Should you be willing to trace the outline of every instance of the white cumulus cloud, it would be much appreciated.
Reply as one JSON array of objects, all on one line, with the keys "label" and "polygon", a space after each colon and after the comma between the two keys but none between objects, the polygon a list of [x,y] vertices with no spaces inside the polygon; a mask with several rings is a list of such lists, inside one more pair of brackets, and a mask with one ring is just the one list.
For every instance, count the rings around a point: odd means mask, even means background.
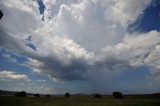
[{"label": "white cumulus cloud", "polygon": [[3,80],[9,81],[7,80],[11,81],[10,80],[12,81],[13,80],[29,80],[27,75],[21,74],[16,73],[11,71],[0,71],[0,80],[4,81]]},{"label": "white cumulus cloud", "polygon": [[[38,9],[38,5],[36,1],[20,0],[2,0],[0,4],[0,8],[4,14],[4,16],[0,21],[0,46],[7,49],[25,56],[29,60],[26,63],[33,71],[38,73],[47,75],[55,79],[62,80],[81,80],[89,78],[92,74],[91,73],[99,74],[100,70],[104,70],[101,72],[116,70],[125,70],[132,67],[133,68],[135,67],[146,66],[151,68],[151,72],[159,73],[159,50],[160,36],[160,32],[156,31],[152,31],[144,33],[132,32],[134,33],[129,33],[128,26],[133,23],[143,15],[144,10],[150,5],[152,0],[43,0],[46,7],[44,14],[45,21],[43,22],[39,13]],[[29,36],[31,39],[31,43],[35,46],[36,50],[34,50],[30,47],[26,45],[27,41],[26,40]]]}]

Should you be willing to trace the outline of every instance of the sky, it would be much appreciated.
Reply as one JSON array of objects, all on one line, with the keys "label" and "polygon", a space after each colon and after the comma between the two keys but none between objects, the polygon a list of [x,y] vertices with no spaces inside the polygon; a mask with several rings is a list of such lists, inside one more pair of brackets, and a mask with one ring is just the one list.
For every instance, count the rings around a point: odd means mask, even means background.
[{"label": "sky", "polygon": [[24,91],[32,93],[55,94],[64,94],[65,92],[69,92],[73,94],[78,93],[85,93],[89,94],[94,93],[110,94],[114,91],[119,91],[125,94],[150,93],[160,92],[160,0],[0,0],[0,9],[3,13],[3,16],[0,20],[0,90],[19,91]]}]

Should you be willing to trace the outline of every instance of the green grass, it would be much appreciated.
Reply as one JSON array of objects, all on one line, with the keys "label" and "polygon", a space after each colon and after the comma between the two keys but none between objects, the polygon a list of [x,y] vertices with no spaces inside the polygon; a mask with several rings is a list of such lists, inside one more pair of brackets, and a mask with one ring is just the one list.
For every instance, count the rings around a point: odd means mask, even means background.
[{"label": "green grass", "polygon": [[89,96],[73,96],[69,98],[59,97],[52,97],[48,98],[44,97],[31,97],[19,98],[19,102],[17,105],[17,98],[15,97],[0,97],[0,106],[160,106],[160,98],[152,98],[136,97],[137,98],[131,97],[126,97],[123,99],[115,99],[110,96],[105,96],[102,98],[96,98]]}]

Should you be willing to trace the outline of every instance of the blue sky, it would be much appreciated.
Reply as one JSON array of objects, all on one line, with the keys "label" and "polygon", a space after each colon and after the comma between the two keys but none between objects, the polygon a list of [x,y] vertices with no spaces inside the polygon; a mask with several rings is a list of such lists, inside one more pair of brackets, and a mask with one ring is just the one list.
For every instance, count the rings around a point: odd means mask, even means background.
[{"label": "blue sky", "polygon": [[144,14],[142,15],[140,19],[139,19],[135,22],[132,24],[131,23],[131,28],[134,32],[135,30],[137,31],[144,32],[148,32],[152,30],[160,30],[160,23],[159,16],[160,18],[159,14],[160,6],[159,7],[160,3],[158,0],[153,0],[152,3],[152,5],[151,5],[147,8],[144,10]]},{"label": "blue sky", "polygon": [[4,15],[0,21],[0,89],[4,90],[19,91],[24,90],[28,92],[39,93],[62,94],[66,92],[75,93],[101,93],[110,94],[114,91],[120,91],[127,94],[130,93],[150,93],[159,92],[160,84],[160,44],[160,2],[157,0],[134,0],[136,1],[128,0],[129,1],[122,0],[118,1],[106,0],[97,1],[93,0],[81,0],[83,1],[75,0],[57,0],[17,1],[3,0],[0,4],[0,8]]}]

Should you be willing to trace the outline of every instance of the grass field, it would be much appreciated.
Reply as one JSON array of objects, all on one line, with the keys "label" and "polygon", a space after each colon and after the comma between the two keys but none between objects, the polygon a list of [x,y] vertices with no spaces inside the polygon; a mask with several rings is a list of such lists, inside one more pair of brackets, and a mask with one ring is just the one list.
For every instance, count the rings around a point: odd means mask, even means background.
[{"label": "grass field", "polygon": [[17,98],[15,97],[0,97],[0,106],[160,106],[160,98],[155,98],[137,97],[132,97],[128,96],[123,99],[115,99],[110,96],[104,96],[101,98],[96,98],[89,96],[73,96],[69,98],[61,97],[52,97],[48,98],[44,97],[22,97],[18,99],[18,105],[17,102]]}]

